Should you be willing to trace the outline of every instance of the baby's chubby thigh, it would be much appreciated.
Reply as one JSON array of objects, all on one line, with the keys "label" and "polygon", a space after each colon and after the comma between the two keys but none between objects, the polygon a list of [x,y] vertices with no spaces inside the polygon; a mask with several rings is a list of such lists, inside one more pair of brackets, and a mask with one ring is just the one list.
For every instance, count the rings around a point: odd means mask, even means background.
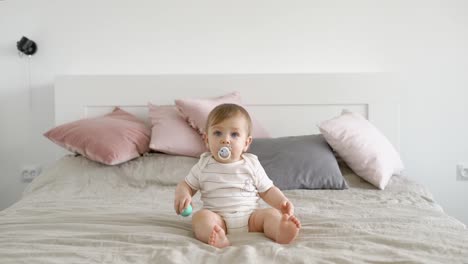
[{"label": "baby's chubby thigh", "polygon": [[253,212],[250,217],[249,222],[249,232],[264,232],[264,227],[265,219],[268,218],[275,218],[279,219],[281,218],[281,214],[277,209],[271,208],[266,208],[262,209],[258,209]]}]

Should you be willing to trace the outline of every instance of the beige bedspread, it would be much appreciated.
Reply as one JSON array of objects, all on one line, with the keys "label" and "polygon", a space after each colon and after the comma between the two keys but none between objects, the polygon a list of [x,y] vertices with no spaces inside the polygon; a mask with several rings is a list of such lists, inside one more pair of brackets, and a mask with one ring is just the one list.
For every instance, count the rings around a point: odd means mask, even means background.
[{"label": "beige bedspread", "polygon": [[[468,263],[468,232],[461,222],[445,214],[426,189],[406,178],[394,176],[386,189],[381,191],[362,181],[348,170],[344,169],[345,176],[352,188],[345,190],[294,190],[285,192],[295,205],[297,215],[303,226],[296,241],[288,245],[278,245],[259,233],[250,233],[230,236],[233,246],[223,249],[217,249],[196,240],[191,231],[190,217],[186,218],[176,215],[173,209],[174,185],[196,161],[189,158],[169,158],[164,155],[149,155],[116,167],[103,166],[79,157],[65,156],[29,185],[22,199],[11,207],[0,213],[0,263],[218,263]],[[195,211],[201,207],[197,195],[194,206]]]}]

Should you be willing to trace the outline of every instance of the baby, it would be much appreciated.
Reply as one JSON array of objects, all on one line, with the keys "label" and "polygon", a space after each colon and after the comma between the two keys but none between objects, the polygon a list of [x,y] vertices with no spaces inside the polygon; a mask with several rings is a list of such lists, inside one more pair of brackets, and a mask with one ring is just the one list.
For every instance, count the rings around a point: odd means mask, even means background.
[{"label": "baby", "polygon": [[[200,189],[203,208],[194,214],[192,218],[193,231],[197,239],[218,248],[222,248],[230,245],[227,235],[238,232],[263,232],[269,238],[281,244],[286,244],[295,239],[301,226],[300,222],[294,215],[294,206],[267,176],[257,157],[249,153],[245,153],[252,141],[251,133],[252,123],[248,112],[241,106],[234,104],[221,104],[211,111],[208,117],[204,137],[205,143],[210,151],[201,155],[200,159],[183,181],[178,184],[175,193],[174,209],[178,215],[192,203],[192,196]],[[261,198],[272,207],[265,209],[258,209],[258,201]]]}]

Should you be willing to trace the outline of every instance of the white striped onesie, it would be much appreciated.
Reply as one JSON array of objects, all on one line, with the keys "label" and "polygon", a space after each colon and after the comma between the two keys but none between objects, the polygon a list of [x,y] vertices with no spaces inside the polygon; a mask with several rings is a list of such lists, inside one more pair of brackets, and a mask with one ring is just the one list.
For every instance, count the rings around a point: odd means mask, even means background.
[{"label": "white striped onesie", "polygon": [[258,208],[259,193],[264,192],[273,186],[273,183],[268,177],[256,156],[249,153],[244,153],[241,160],[236,162],[226,164],[217,162],[208,151],[202,154],[198,163],[196,163],[184,180],[192,189],[201,191],[201,199],[203,202],[203,208],[210,210],[222,216],[225,222],[229,233],[240,231],[248,231],[248,221],[251,214],[254,210]]}]

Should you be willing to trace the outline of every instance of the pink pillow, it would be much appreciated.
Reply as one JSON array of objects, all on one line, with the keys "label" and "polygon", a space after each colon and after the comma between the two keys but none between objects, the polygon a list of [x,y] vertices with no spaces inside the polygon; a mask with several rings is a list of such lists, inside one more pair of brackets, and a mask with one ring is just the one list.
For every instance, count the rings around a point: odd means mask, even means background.
[{"label": "pink pillow", "polygon": [[152,126],[152,133],[150,147],[153,150],[169,154],[199,157],[202,153],[207,151],[203,140],[200,134],[187,123],[175,106],[156,106],[149,103],[149,114]]},{"label": "pink pillow", "polygon": [[114,165],[122,163],[137,157],[144,153],[149,151],[150,130],[144,123],[131,114],[119,108],[115,108],[112,112],[100,117],[79,120],[58,126],[43,134],[52,141],[62,147],[68,150],[82,155],[92,160],[109,165]]},{"label": "pink pillow", "polygon": [[393,174],[399,174],[403,170],[404,166],[398,153],[384,135],[380,133],[378,129],[362,116],[356,113],[344,111],[341,116],[322,122],[318,127],[326,140],[352,170],[359,176],[380,189],[384,189]]},{"label": "pink pillow", "polygon": [[[209,113],[217,106],[224,103],[230,103],[237,104],[241,105],[241,98],[239,92],[234,92],[223,96],[212,98],[208,98],[200,99],[192,98],[178,99],[174,101],[177,107],[182,114],[188,121],[191,126],[196,129],[201,133],[204,133],[205,127]],[[255,138],[270,138],[269,134],[257,120],[251,115],[253,126],[252,136]]]}]

